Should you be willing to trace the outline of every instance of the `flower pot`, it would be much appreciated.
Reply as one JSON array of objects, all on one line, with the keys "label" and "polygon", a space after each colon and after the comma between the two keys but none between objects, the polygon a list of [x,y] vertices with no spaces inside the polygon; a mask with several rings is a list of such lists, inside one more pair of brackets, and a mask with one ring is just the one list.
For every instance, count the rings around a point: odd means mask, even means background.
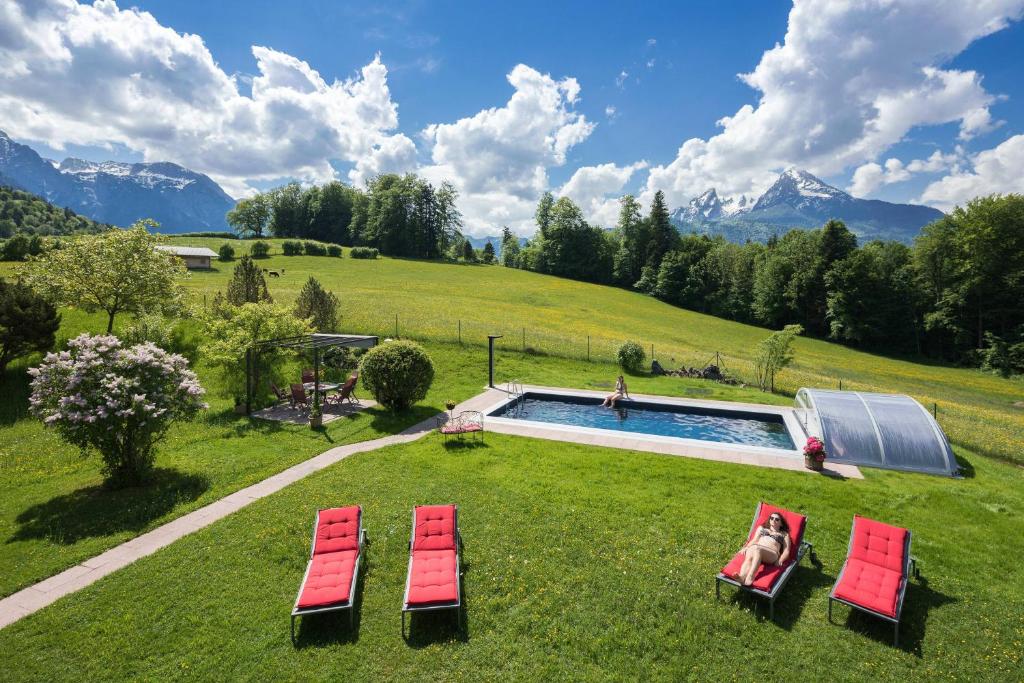
[{"label": "flower pot", "polygon": [[246,415],[246,407],[244,403],[239,403],[234,406],[234,412],[239,415]]},{"label": "flower pot", "polygon": [[805,456],[805,468],[815,471],[822,471],[823,469],[824,462],[820,461],[813,457],[809,456]]},{"label": "flower pot", "polygon": [[310,425],[311,429],[317,429],[321,428],[323,423],[323,419],[322,415],[314,415],[310,417]]}]

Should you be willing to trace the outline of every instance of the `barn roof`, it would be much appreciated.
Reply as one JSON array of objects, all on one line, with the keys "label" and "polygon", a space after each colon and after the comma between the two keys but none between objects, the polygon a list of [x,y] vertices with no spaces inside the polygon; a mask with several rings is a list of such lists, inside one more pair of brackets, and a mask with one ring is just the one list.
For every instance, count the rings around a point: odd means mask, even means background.
[{"label": "barn roof", "polygon": [[156,249],[163,251],[169,252],[181,257],[216,257],[217,253],[206,247],[172,246],[157,246]]}]

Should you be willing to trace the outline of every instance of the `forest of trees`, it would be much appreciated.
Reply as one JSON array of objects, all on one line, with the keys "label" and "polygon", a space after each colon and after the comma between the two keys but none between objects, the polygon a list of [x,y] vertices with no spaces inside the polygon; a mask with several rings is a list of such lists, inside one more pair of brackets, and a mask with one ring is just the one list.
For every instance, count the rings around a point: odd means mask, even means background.
[{"label": "forest of trees", "polygon": [[635,289],[684,308],[777,329],[794,322],[809,334],[884,353],[917,354],[970,363],[1005,374],[1024,373],[1024,195],[981,197],[924,228],[912,247],[893,241],[873,241],[862,246],[841,221],[833,220],[816,230],[794,229],[767,242],[738,244],[704,235],[678,233],[671,224],[664,198],[658,191],[646,216],[634,196],[622,197],[618,225],[610,232],[586,224],[579,208],[570,199],[543,195],[536,210],[537,233],[522,249],[507,228],[503,236],[503,265]]},{"label": "forest of trees", "polygon": [[32,235],[64,235],[82,232],[98,232],[112,226],[97,223],[74,212],[67,208],[60,208],[33,194],[0,185],[0,238],[7,238],[17,233]]},{"label": "forest of trees", "polygon": [[[833,220],[816,230],[793,229],[766,242],[738,244],[698,234],[680,234],[671,223],[664,195],[658,191],[646,211],[633,195],[621,197],[618,223],[612,231],[588,224],[579,206],[568,198],[545,193],[536,207],[536,234],[524,244],[507,227],[502,230],[501,265],[637,290],[678,306],[734,320],[779,329],[788,324],[800,324],[807,334],[886,353],[923,355],[978,365],[1006,374],[1024,372],[1024,195],[980,197],[924,228],[912,247],[895,241],[875,241],[861,245],[841,221]],[[375,247],[384,255],[492,262],[494,249],[476,252],[462,235],[456,190],[447,182],[438,187],[415,175],[382,174],[372,180],[365,191],[336,182],[305,189],[294,183],[241,201],[228,220],[243,235],[314,239],[338,244]]]},{"label": "forest of trees", "polygon": [[384,255],[421,258],[461,257],[463,253],[462,220],[456,205],[457,193],[451,184],[443,183],[438,188],[416,175],[383,174],[373,178],[365,191],[337,182],[305,188],[295,182],[242,200],[228,215],[228,222],[243,236],[261,236],[268,233],[276,237],[310,239],[348,246],[376,247]]}]

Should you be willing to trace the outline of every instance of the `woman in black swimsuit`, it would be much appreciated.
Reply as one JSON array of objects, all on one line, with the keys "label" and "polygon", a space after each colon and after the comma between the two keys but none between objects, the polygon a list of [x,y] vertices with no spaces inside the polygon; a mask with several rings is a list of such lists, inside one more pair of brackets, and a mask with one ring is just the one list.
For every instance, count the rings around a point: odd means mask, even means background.
[{"label": "woman in black swimsuit", "polygon": [[735,578],[745,586],[750,586],[762,564],[784,565],[790,554],[790,541],[788,524],[782,515],[778,513],[772,513],[769,517],[755,532],[753,537],[740,551],[745,553],[745,560]]}]

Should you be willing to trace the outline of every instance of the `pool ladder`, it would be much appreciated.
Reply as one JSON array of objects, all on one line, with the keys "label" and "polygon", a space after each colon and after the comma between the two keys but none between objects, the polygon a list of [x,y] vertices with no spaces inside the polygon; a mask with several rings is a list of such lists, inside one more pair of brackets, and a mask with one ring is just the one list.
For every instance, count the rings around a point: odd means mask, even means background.
[{"label": "pool ladder", "polygon": [[521,380],[514,379],[507,382],[507,393],[512,396],[512,400],[510,401],[506,412],[514,417],[518,416],[521,411],[523,403],[525,399],[525,392]]}]

